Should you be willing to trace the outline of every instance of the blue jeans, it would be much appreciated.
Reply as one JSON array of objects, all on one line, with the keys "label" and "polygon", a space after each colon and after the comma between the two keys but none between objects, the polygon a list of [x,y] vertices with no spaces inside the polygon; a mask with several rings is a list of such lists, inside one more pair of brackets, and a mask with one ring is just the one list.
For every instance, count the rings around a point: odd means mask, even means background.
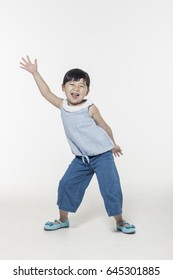
[{"label": "blue jeans", "polygon": [[89,161],[77,155],[72,161],[64,175],[60,181],[58,191],[58,199],[57,204],[60,210],[63,210],[69,212],[76,212],[76,211],[81,203],[86,189],[88,186],[94,174],[96,174],[99,185],[100,191],[104,201],[105,206],[108,216],[113,216],[122,214],[122,194],[119,176],[117,171],[112,153],[112,151],[109,151],[102,154],[95,156],[88,157]]}]

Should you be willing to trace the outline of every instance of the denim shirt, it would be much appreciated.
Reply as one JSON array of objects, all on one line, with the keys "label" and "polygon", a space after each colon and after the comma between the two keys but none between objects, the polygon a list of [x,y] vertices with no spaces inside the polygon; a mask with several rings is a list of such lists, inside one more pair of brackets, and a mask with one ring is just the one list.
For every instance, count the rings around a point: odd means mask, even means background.
[{"label": "denim shirt", "polygon": [[66,136],[72,152],[74,154],[77,156],[94,156],[106,152],[114,148],[114,144],[113,142],[104,129],[97,125],[93,118],[89,114],[89,107],[94,103],[88,99],[80,106],[69,106],[66,99],[64,99],[63,104],[61,108],[61,116]]}]

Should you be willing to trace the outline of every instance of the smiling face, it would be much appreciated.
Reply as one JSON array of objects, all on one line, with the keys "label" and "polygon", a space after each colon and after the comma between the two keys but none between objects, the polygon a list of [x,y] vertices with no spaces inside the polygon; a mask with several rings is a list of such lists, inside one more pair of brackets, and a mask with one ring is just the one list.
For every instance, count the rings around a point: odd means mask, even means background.
[{"label": "smiling face", "polygon": [[86,81],[82,78],[78,80],[77,81],[73,80],[66,82],[65,85],[62,85],[62,89],[65,94],[67,98],[68,104],[72,106],[78,105],[82,103],[84,99],[87,95],[89,91],[87,84],[86,86]]},{"label": "smiling face", "polygon": [[78,68],[74,68],[74,69],[69,70],[65,75],[63,79],[62,89],[66,96],[69,105],[74,106],[78,105],[82,103],[84,99],[87,95],[89,91],[90,83],[90,78],[88,74],[84,71]]}]

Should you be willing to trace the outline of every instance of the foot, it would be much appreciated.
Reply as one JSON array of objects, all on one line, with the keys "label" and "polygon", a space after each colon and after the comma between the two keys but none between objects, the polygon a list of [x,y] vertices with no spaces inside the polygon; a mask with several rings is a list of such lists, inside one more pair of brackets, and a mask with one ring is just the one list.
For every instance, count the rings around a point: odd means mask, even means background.
[{"label": "foot", "polygon": [[120,221],[122,222],[117,223],[116,227],[117,229],[118,230],[126,234],[134,234],[136,231],[136,229],[134,225],[132,224],[130,224],[124,220]]},{"label": "foot", "polygon": [[66,221],[62,222],[59,220],[54,220],[54,222],[50,222],[48,221],[44,226],[44,230],[48,231],[52,231],[57,230],[63,228],[68,228],[69,226],[69,220],[67,219]]}]

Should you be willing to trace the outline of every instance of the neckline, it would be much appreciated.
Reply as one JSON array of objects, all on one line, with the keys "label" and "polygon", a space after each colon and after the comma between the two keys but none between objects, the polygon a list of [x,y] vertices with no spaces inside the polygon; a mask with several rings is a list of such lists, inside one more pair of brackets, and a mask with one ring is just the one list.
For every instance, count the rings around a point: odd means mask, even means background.
[{"label": "neckline", "polygon": [[68,105],[67,99],[64,99],[63,102],[63,107],[66,111],[71,112],[76,112],[86,108],[94,103],[89,99],[84,99],[87,100],[83,103],[81,104],[83,105],[73,106]]}]

